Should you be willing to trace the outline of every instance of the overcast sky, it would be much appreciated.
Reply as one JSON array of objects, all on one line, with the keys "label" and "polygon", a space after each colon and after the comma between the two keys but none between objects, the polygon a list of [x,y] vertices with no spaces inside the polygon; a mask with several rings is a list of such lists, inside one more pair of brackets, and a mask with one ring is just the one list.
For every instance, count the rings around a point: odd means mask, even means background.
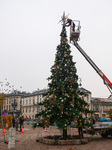
[{"label": "overcast sky", "polygon": [[[11,86],[14,85],[14,88],[19,90],[22,85],[22,90],[30,92],[40,89],[47,88],[48,83],[47,79],[50,75],[50,68],[54,63],[57,45],[60,44],[60,34],[62,29],[62,25],[57,23],[61,20],[62,13],[65,11],[66,15],[69,14],[69,18],[76,20],[80,20],[81,26],[81,32],[79,44],[95,63],[104,73],[107,77],[112,82],[112,0],[54,0],[56,1],[50,0],[0,0],[0,82],[9,82]],[[74,46],[70,44],[73,57],[73,61],[76,61],[77,73],[79,77],[82,81],[82,87],[90,91],[94,97],[108,97],[110,93],[107,88],[103,83],[103,81],[95,71],[80,53]],[[69,28],[67,28],[67,34],[69,40]]]}]

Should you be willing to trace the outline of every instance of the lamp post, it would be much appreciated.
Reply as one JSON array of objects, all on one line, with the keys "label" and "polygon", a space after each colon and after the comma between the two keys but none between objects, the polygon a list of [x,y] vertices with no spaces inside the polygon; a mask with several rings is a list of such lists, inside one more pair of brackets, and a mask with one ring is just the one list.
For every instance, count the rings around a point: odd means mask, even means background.
[{"label": "lamp post", "polygon": [[[22,114],[22,98],[20,98],[20,114]],[[22,95],[22,87],[21,85],[20,89],[21,97]]]},{"label": "lamp post", "polygon": [[13,115],[14,117],[15,109],[15,90],[14,93],[14,100],[13,111]]}]

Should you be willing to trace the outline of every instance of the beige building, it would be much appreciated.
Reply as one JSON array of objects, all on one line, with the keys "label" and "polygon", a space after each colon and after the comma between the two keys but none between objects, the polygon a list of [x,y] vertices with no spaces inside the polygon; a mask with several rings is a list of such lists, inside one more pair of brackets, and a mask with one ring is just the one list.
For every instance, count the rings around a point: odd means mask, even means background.
[{"label": "beige building", "polygon": [[19,115],[21,112],[22,103],[22,99],[21,98],[24,93],[22,93],[18,91],[15,91],[13,92],[4,96],[6,96],[6,99],[3,104],[3,112],[8,112],[10,114],[15,114]]},{"label": "beige building", "polygon": [[84,97],[84,100],[88,103],[89,107],[89,111],[91,108],[91,102],[92,96],[91,92],[83,88],[79,88],[81,89],[79,90],[83,92],[88,95]]},{"label": "beige building", "polygon": [[[44,90],[40,90],[30,93],[16,91],[13,93],[7,94],[6,99],[6,101],[4,101],[3,111],[6,112],[8,112],[10,114],[16,114],[18,117],[21,113],[24,117],[24,118],[28,118],[35,119],[35,115],[43,109],[45,108],[41,106],[37,105],[44,100],[43,93],[45,93],[49,90],[45,89],[42,89]],[[84,97],[84,99],[89,105],[89,110],[91,107],[91,92],[90,92],[87,90],[83,88],[80,88],[81,91],[87,94],[88,95]]]},{"label": "beige building", "polygon": [[103,117],[109,117],[108,112],[111,108],[112,110],[112,99],[107,99],[109,98],[105,99],[107,98],[92,98],[91,107],[92,105],[92,110],[96,112],[94,114],[96,118]]},{"label": "beige building", "polygon": [[18,116],[21,114],[26,118],[26,117],[28,118],[35,119],[35,115],[39,112],[41,111],[42,107],[37,104],[41,102],[44,100],[44,99],[42,95],[44,93],[48,91],[46,90],[38,90],[40,91],[36,91],[32,93],[28,93],[24,92],[15,91],[11,93],[6,95],[6,99],[3,104],[3,113],[8,112],[8,114],[12,114],[12,115],[14,114]]},{"label": "beige building", "polygon": [[35,119],[35,115],[42,110],[42,107],[38,105],[38,104],[44,100],[44,98],[42,94],[48,91],[46,90],[38,90],[40,91],[36,91],[30,94],[26,95],[25,94],[22,98],[22,116],[23,114],[24,118],[28,118]]}]

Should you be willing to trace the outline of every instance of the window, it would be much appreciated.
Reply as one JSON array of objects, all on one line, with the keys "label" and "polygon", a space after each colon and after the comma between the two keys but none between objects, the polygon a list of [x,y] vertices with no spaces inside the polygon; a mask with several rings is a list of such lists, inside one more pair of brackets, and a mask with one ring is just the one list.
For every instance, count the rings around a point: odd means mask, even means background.
[{"label": "window", "polygon": [[26,109],[26,114],[27,112],[27,107]]},{"label": "window", "polygon": [[37,113],[39,113],[39,106],[37,106]]},{"label": "window", "polygon": [[26,105],[28,105],[28,100],[26,100]]},{"label": "window", "polygon": [[87,96],[87,103],[89,103],[89,96]]},{"label": "window", "polygon": [[32,111],[34,112],[35,111],[35,107],[34,106]]},{"label": "window", "polygon": [[29,107],[29,112],[31,112],[31,107]]},{"label": "window", "polygon": [[29,101],[29,105],[31,105],[31,98]]},{"label": "window", "polygon": [[39,94],[37,97],[37,103],[39,103]]},{"label": "window", "polygon": [[33,106],[35,103],[35,99],[33,97]]},{"label": "window", "polygon": [[106,106],[104,106],[104,111],[106,111]]},{"label": "window", "polygon": [[96,107],[94,105],[93,107],[93,111],[96,111]]},{"label": "window", "polygon": [[97,113],[99,110],[99,106],[97,106],[96,109]]}]

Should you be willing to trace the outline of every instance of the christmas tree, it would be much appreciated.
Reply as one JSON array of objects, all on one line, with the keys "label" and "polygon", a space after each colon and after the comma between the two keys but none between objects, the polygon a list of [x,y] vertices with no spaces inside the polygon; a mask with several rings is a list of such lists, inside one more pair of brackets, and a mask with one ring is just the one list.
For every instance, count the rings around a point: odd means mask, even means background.
[{"label": "christmas tree", "polygon": [[89,125],[87,121],[82,117],[85,113],[85,115],[90,112],[88,109],[88,105],[84,100],[84,93],[79,90],[78,83],[78,75],[76,74],[77,70],[76,71],[75,63],[72,59],[70,47],[67,40],[66,29],[64,25],[63,25],[61,34],[59,35],[61,36],[60,45],[57,46],[57,51],[54,64],[51,68],[51,75],[48,79],[49,83],[48,85],[49,87],[48,92],[44,94],[45,98],[45,100],[39,104],[43,105],[45,109],[37,115],[42,116],[43,120],[44,121],[40,124],[45,127],[46,126],[53,125],[55,122],[56,126],[60,129],[63,129],[63,139],[67,139],[67,127],[70,126],[72,121],[75,121],[75,125],[76,127]]}]

